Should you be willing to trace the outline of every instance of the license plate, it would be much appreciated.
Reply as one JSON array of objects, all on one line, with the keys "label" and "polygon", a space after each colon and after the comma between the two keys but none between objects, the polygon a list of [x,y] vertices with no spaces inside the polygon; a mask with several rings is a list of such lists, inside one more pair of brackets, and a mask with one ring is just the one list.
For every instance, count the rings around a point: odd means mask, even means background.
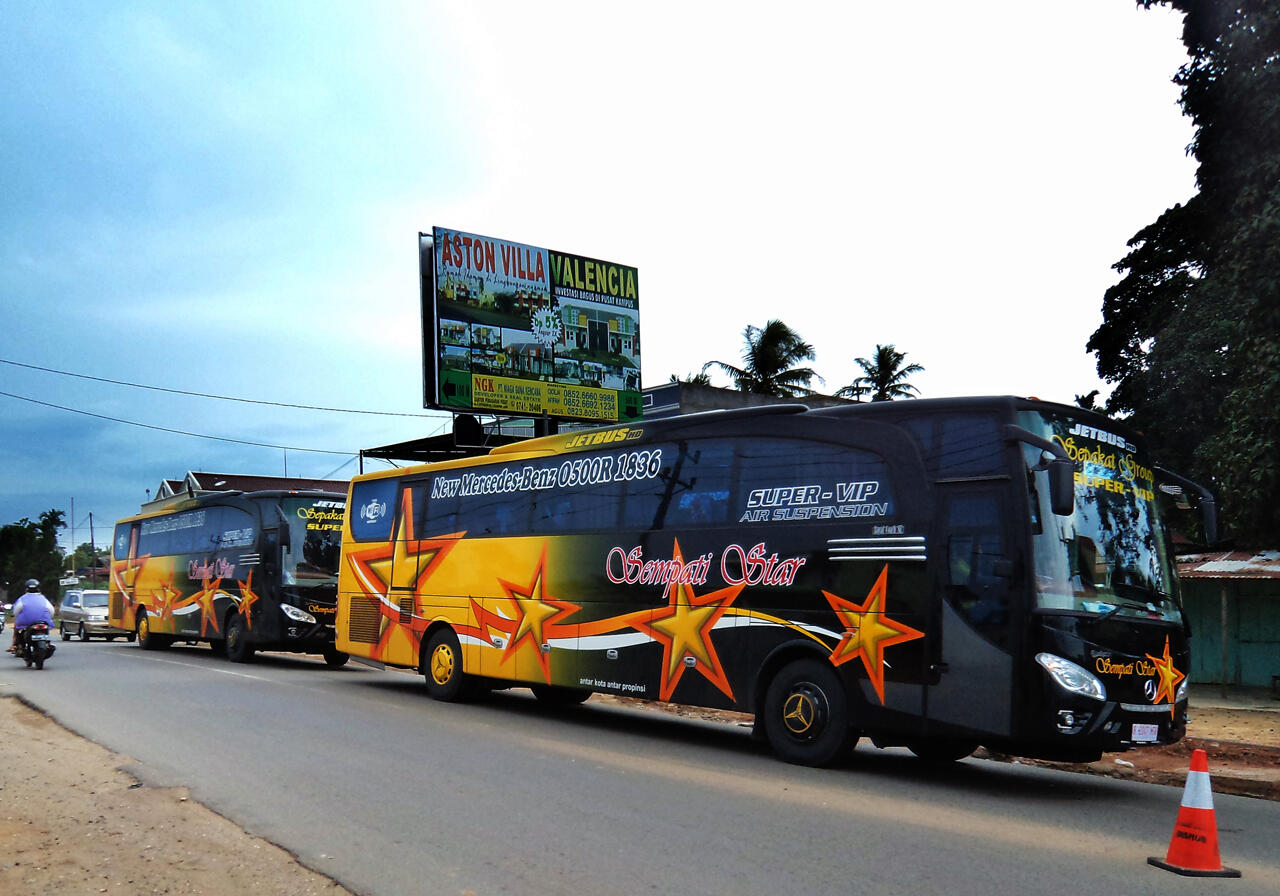
[{"label": "license plate", "polygon": [[1136,723],[1132,725],[1132,741],[1138,743],[1152,743],[1156,742],[1158,738],[1159,726],[1156,724],[1142,724]]}]

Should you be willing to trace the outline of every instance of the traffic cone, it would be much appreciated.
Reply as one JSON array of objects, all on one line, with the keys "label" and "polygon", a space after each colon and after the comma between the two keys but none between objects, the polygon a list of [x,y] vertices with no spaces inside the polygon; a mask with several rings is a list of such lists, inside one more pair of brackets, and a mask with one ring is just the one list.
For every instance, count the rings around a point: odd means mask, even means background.
[{"label": "traffic cone", "polygon": [[1240,871],[1222,866],[1219,852],[1218,839],[1206,753],[1203,749],[1194,749],[1178,816],[1166,857],[1163,861],[1149,856],[1149,864],[1186,876],[1209,877],[1241,877]]}]

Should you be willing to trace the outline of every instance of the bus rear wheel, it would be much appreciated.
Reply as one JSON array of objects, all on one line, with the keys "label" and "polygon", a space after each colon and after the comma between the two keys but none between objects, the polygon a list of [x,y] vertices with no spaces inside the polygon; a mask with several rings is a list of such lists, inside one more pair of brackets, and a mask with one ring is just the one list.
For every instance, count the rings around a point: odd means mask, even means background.
[{"label": "bus rear wheel", "polygon": [[431,635],[422,658],[422,670],[428,692],[435,699],[447,702],[457,702],[469,696],[470,684],[462,668],[462,655],[458,638],[452,629],[441,628]]},{"label": "bus rear wheel", "polygon": [[777,756],[787,762],[808,766],[826,766],[850,751],[860,735],[850,725],[847,693],[833,667],[827,662],[811,658],[804,658],[787,663],[772,680],[766,691],[764,703],[764,729],[771,746]]}]

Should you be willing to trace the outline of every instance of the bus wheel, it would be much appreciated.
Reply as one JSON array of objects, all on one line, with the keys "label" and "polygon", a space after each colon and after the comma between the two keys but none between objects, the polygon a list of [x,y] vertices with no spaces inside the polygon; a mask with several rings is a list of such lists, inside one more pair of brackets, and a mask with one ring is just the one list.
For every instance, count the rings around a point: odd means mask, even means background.
[{"label": "bus wheel", "polygon": [[137,618],[136,631],[138,643],[141,648],[147,650],[161,649],[169,644],[169,640],[165,637],[151,632],[149,616],[141,613]]},{"label": "bus wheel", "polygon": [[338,668],[346,665],[349,659],[349,655],[330,646],[323,649],[323,657],[325,662],[329,667]]},{"label": "bus wheel", "polygon": [[907,744],[908,749],[918,758],[928,762],[945,763],[954,762],[969,756],[977,749],[978,743],[970,741],[938,739],[916,741]]},{"label": "bus wheel", "polygon": [[239,613],[234,613],[228,618],[225,635],[225,655],[231,661],[237,663],[246,663],[252,660],[255,650],[248,637],[247,627],[243,616]]},{"label": "bus wheel", "polygon": [[530,689],[538,701],[549,706],[568,706],[582,704],[593,694],[592,690],[550,685],[532,685]]},{"label": "bus wheel", "polygon": [[459,640],[451,628],[440,628],[432,635],[422,659],[423,672],[427,689],[433,698],[447,702],[455,702],[466,698],[469,692],[467,677],[462,668],[462,657]]},{"label": "bus wheel", "polygon": [[792,661],[783,667],[770,683],[764,700],[764,729],[776,756],[790,763],[809,766],[828,765],[851,749],[858,737],[858,732],[850,728],[847,695],[839,678],[830,663],[809,658]]}]

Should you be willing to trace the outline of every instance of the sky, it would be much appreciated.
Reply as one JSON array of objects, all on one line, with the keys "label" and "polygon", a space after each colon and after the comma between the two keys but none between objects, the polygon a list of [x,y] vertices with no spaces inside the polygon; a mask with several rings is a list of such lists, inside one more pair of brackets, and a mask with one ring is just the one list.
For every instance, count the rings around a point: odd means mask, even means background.
[{"label": "sky", "polygon": [[[447,430],[448,415],[423,409],[417,234],[438,225],[616,262],[638,268],[645,387],[699,371],[707,360],[741,363],[744,328],[779,317],[815,347],[819,390],[833,392],[859,375],[855,360],[890,342],[926,369],[910,379],[923,397],[1010,393],[1066,402],[1103,385],[1085,343],[1101,321],[1101,300],[1134,233],[1195,191],[1191,122],[1181,114],[1172,78],[1185,59],[1177,16],[1122,0],[919,0],[915,3],[587,2],[49,2],[0,4],[0,525],[63,509],[63,545],[108,544],[113,521],[136,512],[161,481],[195,471],[349,479],[359,450]],[[324,408],[312,410],[176,394],[138,386]]]}]

